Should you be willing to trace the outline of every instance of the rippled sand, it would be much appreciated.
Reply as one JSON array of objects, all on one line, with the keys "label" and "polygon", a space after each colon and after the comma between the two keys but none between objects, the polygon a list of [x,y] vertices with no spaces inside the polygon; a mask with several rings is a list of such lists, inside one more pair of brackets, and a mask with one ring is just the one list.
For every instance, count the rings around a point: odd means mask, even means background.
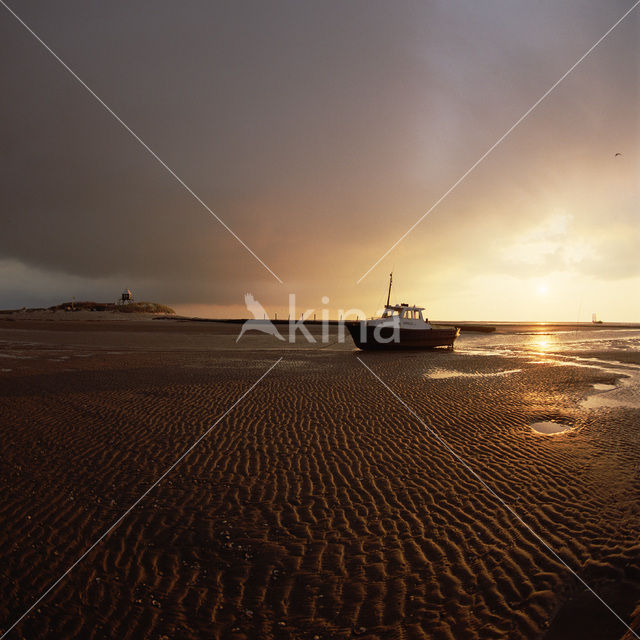
[{"label": "rippled sand", "polygon": [[[356,352],[350,344],[284,345],[267,337],[247,335],[235,345],[237,328],[150,322],[74,326],[0,325],[0,396],[3,454],[0,467],[0,629],[7,629],[128,507],[282,355],[275,369],[11,632],[14,638],[145,638],[292,639],[622,638],[626,629],[536,537],[536,533],[628,623],[638,626],[640,593],[639,410],[631,405],[584,407],[585,399],[631,390],[640,355],[631,341],[611,347],[510,342],[506,337],[460,340],[458,350],[393,354]],[[534,432],[530,424],[547,421],[571,425],[571,430],[550,436]],[[358,356],[415,412],[415,416],[360,363]],[[490,493],[460,461],[459,456],[492,489]],[[447,442],[458,458],[443,447],[433,433]]]}]

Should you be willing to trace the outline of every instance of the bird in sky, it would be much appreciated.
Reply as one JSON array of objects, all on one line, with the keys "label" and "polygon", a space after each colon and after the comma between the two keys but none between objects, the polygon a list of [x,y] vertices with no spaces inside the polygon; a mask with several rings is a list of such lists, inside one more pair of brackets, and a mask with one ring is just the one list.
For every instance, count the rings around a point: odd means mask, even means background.
[{"label": "bird in sky", "polygon": [[622,156],[622,153],[618,152],[616,153],[615,153],[614,157],[621,156]]}]

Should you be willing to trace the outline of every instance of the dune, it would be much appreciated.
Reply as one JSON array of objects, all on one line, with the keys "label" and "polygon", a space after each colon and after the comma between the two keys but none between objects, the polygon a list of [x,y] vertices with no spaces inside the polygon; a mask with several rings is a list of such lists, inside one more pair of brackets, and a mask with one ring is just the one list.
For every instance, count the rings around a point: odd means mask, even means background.
[{"label": "dune", "polygon": [[34,308],[6,309],[0,310],[0,320],[7,322],[12,321],[24,322],[45,321],[68,321],[85,322],[89,320],[94,321],[106,321],[115,319],[136,318],[145,318],[163,316],[175,316],[175,311],[167,305],[153,302],[129,302],[125,304],[119,304],[104,302],[82,301],[68,301],[46,308]]}]

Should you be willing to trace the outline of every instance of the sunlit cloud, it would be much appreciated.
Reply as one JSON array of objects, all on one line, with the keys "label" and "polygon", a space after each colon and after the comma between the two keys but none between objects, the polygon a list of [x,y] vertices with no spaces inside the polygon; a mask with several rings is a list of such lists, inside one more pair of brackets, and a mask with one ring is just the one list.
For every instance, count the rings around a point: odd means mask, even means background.
[{"label": "sunlit cloud", "polygon": [[506,264],[524,272],[528,266],[531,272],[535,270],[539,273],[553,270],[572,269],[578,267],[588,256],[593,254],[594,248],[593,243],[586,239],[574,225],[574,216],[562,212],[549,215],[543,222],[532,227],[524,232],[521,236],[517,237],[502,250],[502,255]]}]

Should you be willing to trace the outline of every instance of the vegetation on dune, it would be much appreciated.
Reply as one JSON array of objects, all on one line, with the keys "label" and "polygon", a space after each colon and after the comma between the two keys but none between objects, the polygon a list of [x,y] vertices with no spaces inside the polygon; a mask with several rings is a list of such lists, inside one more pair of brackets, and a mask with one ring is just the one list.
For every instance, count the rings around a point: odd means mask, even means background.
[{"label": "vegetation on dune", "polygon": [[49,310],[54,311],[106,311],[126,313],[140,313],[175,314],[175,311],[169,306],[162,304],[150,302],[129,302],[125,304],[104,303],[89,301],[74,301],[72,302],[66,302],[50,307]]},{"label": "vegetation on dune", "polygon": [[175,311],[169,306],[162,304],[150,302],[132,302],[130,303],[116,306],[116,310],[125,313],[154,313],[175,314]]}]

